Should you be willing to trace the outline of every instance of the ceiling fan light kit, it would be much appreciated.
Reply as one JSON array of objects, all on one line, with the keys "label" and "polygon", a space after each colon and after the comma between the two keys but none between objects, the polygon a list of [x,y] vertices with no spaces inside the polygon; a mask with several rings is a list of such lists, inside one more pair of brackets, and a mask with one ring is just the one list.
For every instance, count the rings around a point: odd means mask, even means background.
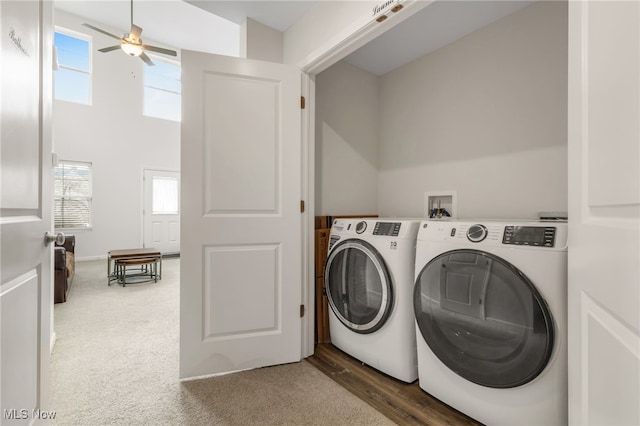
[{"label": "ceiling fan light kit", "polygon": [[177,55],[176,51],[159,47],[143,44],[140,36],[142,32],[142,28],[137,26],[133,23],[133,0],[131,0],[131,28],[129,33],[119,37],[92,25],[87,23],[82,24],[86,27],[103,34],[121,41],[121,45],[111,46],[97,50],[104,53],[120,49],[130,56],[139,57],[149,66],[155,65],[144,51],[146,50],[176,57]]},{"label": "ceiling fan light kit", "polygon": [[138,46],[132,44],[124,43],[119,47],[127,54],[131,56],[140,56],[142,53],[142,47]]}]

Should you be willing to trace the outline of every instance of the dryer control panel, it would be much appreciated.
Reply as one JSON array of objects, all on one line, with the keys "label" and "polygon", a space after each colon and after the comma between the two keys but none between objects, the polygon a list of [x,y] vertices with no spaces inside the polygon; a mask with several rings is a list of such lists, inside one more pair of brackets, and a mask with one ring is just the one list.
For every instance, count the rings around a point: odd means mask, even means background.
[{"label": "dryer control panel", "polygon": [[503,244],[521,245],[554,247],[556,230],[556,227],[540,226],[505,226],[505,230],[503,236]]},{"label": "dryer control panel", "polygon": [[466,247],[482,248],[493,247],[503,247],[540,250],[567,250],[567,223],[560,221],[519,221],[515,220],[510,222],[485,219],[481,221],[443,221],[425,220],[421,222],[417,238],[420,241],[443,242],[448,241]]},{"label": "dryer control panel", "polygon": [[401,228],[401,223],[397,222],[376,222],[373,232],[373,235],[394,236],[398,236]]}]

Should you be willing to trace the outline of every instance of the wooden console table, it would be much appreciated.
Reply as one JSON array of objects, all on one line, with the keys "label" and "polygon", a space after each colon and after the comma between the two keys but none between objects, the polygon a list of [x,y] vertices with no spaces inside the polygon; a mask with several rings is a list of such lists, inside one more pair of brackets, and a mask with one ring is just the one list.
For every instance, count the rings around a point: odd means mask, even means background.
[{"label": "wooden console table", "polygon": [[[148,278],[157,280],[161,279],[162,271],[162,255],[160,251],[154,248],[140,248],[136,249],[132,249],[112,250],[108,252],[108,286],[113,281],[119,281],[123,278],[122,285],[126,284],[126,277],[122,277],[116,265],[117,262],[121,262],[123,266],[123,273],[126,273],[126,267],[123,265],[132,265],[137,264],[141,266],[152,264],[151,274]],[[152,269],[157,264],[159,269]],[[112,261],[114,267],[112,270]]]}]

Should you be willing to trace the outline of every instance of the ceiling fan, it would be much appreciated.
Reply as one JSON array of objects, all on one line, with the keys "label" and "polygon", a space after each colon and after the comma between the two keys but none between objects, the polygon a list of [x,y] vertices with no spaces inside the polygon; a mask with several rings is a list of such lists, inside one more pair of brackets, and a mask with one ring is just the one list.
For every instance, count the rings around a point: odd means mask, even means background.
[{"label": "ceiling fan", "polygon": [[153,66],[155,65],[144,51],[149,51],[177,57],[176,51],[159,47],[143,44],[141,37],[142,28],[137,26],[133,23],[133,0],[131,0],[131,28],[129,33],[119,37],[115,35],[87,23],[83,23],[82,25],[93,30],[118,40],[122,43],[121,44],[100,49],[97,50],[104,53],[116,50],[119,48],[129,55],[139,57],[149,66]]}]

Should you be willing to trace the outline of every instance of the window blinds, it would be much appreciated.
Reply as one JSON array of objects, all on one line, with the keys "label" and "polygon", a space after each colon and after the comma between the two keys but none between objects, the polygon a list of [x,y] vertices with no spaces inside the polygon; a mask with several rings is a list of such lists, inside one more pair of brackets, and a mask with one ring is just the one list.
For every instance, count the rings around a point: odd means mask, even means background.
[{"label": "window blinds", "polygon": [[92,177],[91,163],[85,163],[64,161],[60,161],[59,165],[54,168],[54,228],[87,228],[91,227]]}]

